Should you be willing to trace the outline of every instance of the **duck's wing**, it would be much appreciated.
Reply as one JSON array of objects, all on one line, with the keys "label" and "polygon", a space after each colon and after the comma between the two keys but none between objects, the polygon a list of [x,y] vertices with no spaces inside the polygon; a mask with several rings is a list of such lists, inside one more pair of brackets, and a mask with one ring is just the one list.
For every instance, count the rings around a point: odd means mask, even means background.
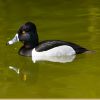
[{"label": "duck's wing", "polygon": [[39,45],[34,49],[38,52],[40,52],[49,50],[56,47],[65,45],[70,46],[75,50],[76,54],[78,54],[82,53],[89,50],[87,50],[87,49],[80,46],[74,43],[64,41],[58,40],[45,40],[47,41],[43,41],[39,43]]}]

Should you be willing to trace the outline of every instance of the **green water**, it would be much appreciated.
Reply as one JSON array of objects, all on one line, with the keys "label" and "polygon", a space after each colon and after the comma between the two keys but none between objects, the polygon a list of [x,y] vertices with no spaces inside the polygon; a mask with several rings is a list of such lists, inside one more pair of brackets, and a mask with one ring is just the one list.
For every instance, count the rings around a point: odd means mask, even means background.
[{"label": "green water", "polygon": [[[100,98],[100,60],[99,62],[100,56],[100,0],[0,0],[0,98]],[[96,52],[92,54],[84,54],[78,55],[73,62],[67,63],[61,64],[63,63],[57,63],[44,61],[33,63],[31,58],[21,56],[17,53],[22,44],[21,43],[17,43],[11,46],[6,46],[6,42],[13,37],[20,26],[27,21],[31,21],[36,24],[40,40],[40,41],[50,39],[64,40],[76,43],[91,50]],[[13,66],[21,71],[18,75],[15,71],[10,69],[9,66]]]}]

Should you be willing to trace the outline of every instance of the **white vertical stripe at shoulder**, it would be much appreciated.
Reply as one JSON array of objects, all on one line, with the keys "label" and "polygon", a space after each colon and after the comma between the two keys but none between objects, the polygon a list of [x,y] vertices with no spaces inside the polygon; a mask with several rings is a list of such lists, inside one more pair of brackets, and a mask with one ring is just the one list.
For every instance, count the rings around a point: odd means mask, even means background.
[{"label": "white vertical stripe at shoulder", "polygon": [[18,33],[9,41],[8,42],[9,45],[14,44],[14,43],[19,41],[18,34]]},{"label": "white vertical stripe at shoulder", "polygon": [[58,57],[60,60],[58,61],[62,60],[59,58],[66,56],[66,57],[75,55],[76,54],[75,50],[71,47],[66,45],[64,45],[62,46],[55,47],[46,51],[38,52],[35,50],[35,47],[32,51],[32,59],[34,63],[37,61],[41,60],[45,60],[49,61],[53,60],[52,61],[55,59],[52,59],[56,57],[56,61]]}]

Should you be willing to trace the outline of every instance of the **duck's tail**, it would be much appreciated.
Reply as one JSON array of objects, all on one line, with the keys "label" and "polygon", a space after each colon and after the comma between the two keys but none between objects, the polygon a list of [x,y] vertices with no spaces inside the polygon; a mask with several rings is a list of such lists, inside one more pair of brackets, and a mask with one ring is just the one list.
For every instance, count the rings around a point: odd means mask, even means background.
[{"label": "duck's tail", "polygon": [[85,52],[83,53],[87,54],[96,53],[96,51],[88,50]]}]

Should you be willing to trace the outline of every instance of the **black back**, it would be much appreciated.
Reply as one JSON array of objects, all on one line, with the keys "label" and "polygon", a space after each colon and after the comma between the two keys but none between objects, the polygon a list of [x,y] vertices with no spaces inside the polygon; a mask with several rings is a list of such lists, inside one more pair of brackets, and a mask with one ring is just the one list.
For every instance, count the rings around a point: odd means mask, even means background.
[{"label": "black back", "polygon": [[46,51],[55,47],[62,46],[62,45],[66,45],[70,46],[75,50],[76,54],[84,53],[85,51],[89,51],[88,50],[76,44],[69,42],[62,41],[58,40],[45,40],[47,41],[40,42],[38,46],[35,48],[37,52],[39,52]]}]

